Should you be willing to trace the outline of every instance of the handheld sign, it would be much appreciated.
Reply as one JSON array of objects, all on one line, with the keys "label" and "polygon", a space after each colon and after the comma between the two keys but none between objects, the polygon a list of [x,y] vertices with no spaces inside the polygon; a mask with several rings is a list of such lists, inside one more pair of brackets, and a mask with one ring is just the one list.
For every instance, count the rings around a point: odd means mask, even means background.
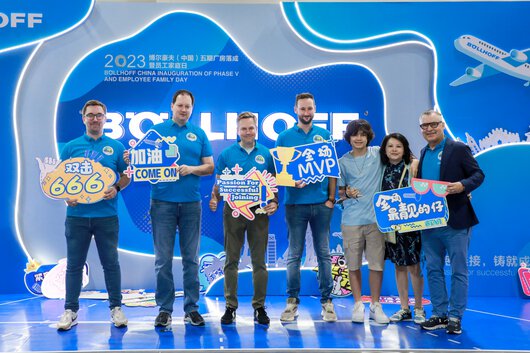
[{"label": "handheld sign", "polygon": [[276,171],[276,180],[278,185],[283,186],[294,186],[296,181],[300,180],[307,184],[312,183],[321,182],[324,178],[329,177],[340,178],[340,170],[335,145],[333,141],[323,141],[315,143],[291,147],[277,147],[269,150],[273,157]]},{"label": "handheld sign", "polygon": [[131,159],[131,165],[125,173],[133,176],[132,180],[136,182],[148,181],[152,184],[175,181],[179,179],[178,167],[177,162],[180,157],[178,146],[174,143],[177,137],[164,137],[154,130],[149,130],[145,136],[135,144],[130,151]]},{"label": "handheld sign", "polygon": [[255,206],[260,206],[256,211],[257,214],[266,214],[264,208],[269,200],[274,199],[274,193],[277,192],[275,177],[267,171],[259,171],[254,167],[244,175],[239,175],[241,169],[237,163],[232,170],[236,173],[231,175],[231,171],[227,167],[216,181],[219,188],[219,193],[232,209],[232,216],[237,217],[241,215],[251,221],[256,217],[250,209]]},{"label": "handheld sign", "polygon": [[373,198],[373,205],[379,230],[384,233],[398,231],[402,233],[419,230],[440,227],[447,225],[449,214],[446,200],[444,196],[437,195],[430,190],[426,190],[421,194],[416,193],[412,187],[407,187],[376,193]]},{"label": "handheld sign", "polygon": [[427,193],[429,190],[437,196],[444,197],[448,195],[447,188],[449,182],[430,180],[424,179],[412,178],[411,182],[411,186],[416,193],[421,195]]},{"label": "handheld sign", "polygon": [[104,192],[116,182],[117,176],[112,169],[105,167],[100,163],[85,157],[76,157],[57,163],[55,159],[45,158],[44,162],[37,158],[41,172],[41,188],[45,195],[53,199],[62,200],[73,199],[77,199],[78,203],[87,204],[95,203],[102,200],[104,196]]}]

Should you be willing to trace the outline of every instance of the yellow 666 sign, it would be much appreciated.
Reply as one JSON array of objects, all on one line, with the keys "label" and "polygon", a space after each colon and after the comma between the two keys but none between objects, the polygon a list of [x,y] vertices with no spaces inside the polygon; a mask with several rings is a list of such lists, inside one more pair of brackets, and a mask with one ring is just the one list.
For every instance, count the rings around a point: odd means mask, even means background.
[{"label": "yellow 666 sign", "polygon": [[78,203],[90,204],[95,203],[103,199],[105,190],[115,183],[117,177],[113,170],[104,166],[99,163],[87,158],[81,157],[77,157],[63,161],[53,170],[41,177],[41,187],[43,191],[49,198],[62,200],[71,199],[77,199]]}]

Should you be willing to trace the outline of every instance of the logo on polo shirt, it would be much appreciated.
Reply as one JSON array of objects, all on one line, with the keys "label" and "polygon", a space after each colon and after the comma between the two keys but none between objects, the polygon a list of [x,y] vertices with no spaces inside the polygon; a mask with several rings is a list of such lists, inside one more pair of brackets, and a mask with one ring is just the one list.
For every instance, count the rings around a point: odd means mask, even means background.
[{"label": "logo on polo shirt", "polygon": [[193,141],[192,142],[197,140],[197,136],[193,133],[189,132],[186,136],[186,137],[189,141]]},{"label": "logo on polo shirt", "polygon": [[324,138],[323,137],[319,135],[315,135],[314,137],[313,135],[313,142],[323,142],[324,140]]},{"label": "logo on polo shirt", "polygon": [[102,152],[106,155],[113,155],[114,151],[112,147],[110,146],[105,146],[102,150]]},{"label": "logo on polo shirt", "polygon": [[255,162],[259,164],[264,164],[265,162],[265,158],[261,155],[257,155],[255,158]]},{"label": "logo on polo shirt", "polygon": [[441,161],[443,152],[444,151],[440,151],[438,155],[438,160]]}]

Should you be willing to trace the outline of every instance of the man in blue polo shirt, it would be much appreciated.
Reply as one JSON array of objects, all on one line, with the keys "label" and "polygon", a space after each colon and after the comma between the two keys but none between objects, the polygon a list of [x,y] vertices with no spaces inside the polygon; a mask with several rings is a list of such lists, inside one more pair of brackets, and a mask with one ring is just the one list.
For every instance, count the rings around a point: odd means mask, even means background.
[{"label": "man in blue polo shirt", "polygon": [[180,158],[177,162],[179,166],[179,180],[172,182],[157,183],[152,186],[150,211],[154,241],[156,284],[155,300],[159,308],[159,313],[155,320],[155,327],[166,327],[171,325],[175,291],[172,269],[176,232],[179,231],[179,241],[183,270],[184,304],[184,320],[195,326],[204,326],[204,320],[198,311],[198,303],[200,293],[199,268],[199,254],[201,215],[200,177],[212,174],[214,168],[211,145],[204,131],[188,122],[193,110],[194,100],[192,93],[186,90],[178,90],[173,96],[171,105],[172,119],[156,125],[151,128],[164,137],[174,137],[179,150]]},{"label": "man in blue polo shirt", "polygon": [[79,308],[79,297],[82,286],[82,276],[92,236],[95,240],[100,260],[103,268],[106,287],[109,297],[109,307],[111,311],[111,320],[117,328],[127,326],[128,321],[121,309],[121,275],[118,257],[118,242],[119,226],[117,212],[117,194],[129,184],[130,179],[122,173],[127,166],[123,158],[124,146],[119,142],[108,137],[103,134],[103,127],[106,121],[106,106],[101,102],[94,100],[88,100],[82,110],[82,118],[87,131],[84,135],[69,142],[65,145],[60,156],[61,160],[78,157],[88,157],[111,169],[120,176],[119,180],[111,187],[105,191],[104,199],[96,203],[90,204],[78,203],[76,198],[67,200],[67,215],[65,223],[65,232],[67,247],[66,291],[65,304],[65,311],[57,324],[58,330],[69,330],[72,326],[77,325],[77,312]]},{"label": "man in blue polo shirt", "polygon": [[[326,178],[321,182],[306,184],[297,180],[294,187],[286,187],[285,192],[286,221],[288,228],[288,237],[289,241],[287,267],[287,290],[288,296],[286,309],[281,315],[281,321],[294,321],[298,315],[298,310],[300,286],[300,270],[301,260],[304,248],[307,226],[310,225],[312,234],[314,247],[318,262],[318,273],[319,289],[321,293],[322,315],[324,321],[332,322],[337,320],[331,297],[333,282],[331,272],[331,259],[329,246],[330,224],[335,201],[336,187],[336,178]],[[331,136],[330,132],[312,124],[316,109],[314,97],[309,93],[303,93],[296,96],[294,111],[298,116],[298,124],[282,132],[277,138],[276,146],[292,147],[307,144],[329,140]]]},{"label": "man in blue polo shirt", "polygon": [[[422,248],[426,257],[427,276],[433,309],[431,318],[420,325],[426,330],[433,330],[446,328],[446,332],[450,334],[458,334],[462,333],[461,320],[467,305],[468,281],[468,270],[467,265],[469,244],[471,236],[471,227],[479,223],[471,204],[470,193],[481,185],[485,176],[467,145],[447,138],[444,136],[445,123],[441,114],[433,109],[423,113],[420,117],[420,127],[427,145],[421,152],[418,177],[424,179],[449,182],[447,189],[448,194],[446,198],[449,210],[449,218],[447,226],[422,231]],[[449,297],[446,289],[444,268],[446,253],[450,260],[451,272],[451,291]]]},{"label": "man in blue polo shirt", "polygon": [[[268,275],[265,259],[265,255],[268,242],[269,216],[275,213],[278,208],[278,201],[276,197],[264,207],[266,214],[255,213],[259,206],[251,208],[255,217],[252,221],[242,217],[233,218],[232,210],[226,202],[223,210],[224,240],[226,256],[224,270],[224,290],[226,305],[225,313],[221,318],[221,324],[231,324],[235,319],[238,306],[237,292],[238,282],[238,267],[246,232],[249,245],[252,265],[254,293],[252,304],[254,311],[254,320],[260,324],[267,325],[271,322],[264,308],[267,289]],[[252,112],[245,112],[238,115],[237,120],[237,129],[240,141],[223,150],[216,165],[216,174],[218,179],[226,169],[231,172],[237,167],[239,174],[245,174],[254,168],[259,171],[268,171],[271,175],[275,173],[274,164],[268,148],[256,142],[257,124],[257,117]],[[211,201],[209,205],[211,210],[215,212],[220,198],[218,185],[214,184]]]}]

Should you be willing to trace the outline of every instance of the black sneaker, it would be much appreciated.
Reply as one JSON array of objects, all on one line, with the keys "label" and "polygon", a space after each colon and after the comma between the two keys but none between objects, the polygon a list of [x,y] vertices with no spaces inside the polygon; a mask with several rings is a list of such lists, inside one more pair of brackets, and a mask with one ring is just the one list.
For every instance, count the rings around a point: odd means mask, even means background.
[{"label": "black sneaker", "polygon": [[446,329],[446,333],[451,334],[460,334],[462,333],[461,324],[461,320],[460,320],[456,318],[450,318],[448,321],[448,323]]},{"label": "black sneaker", "polygon": [[196,311],[191,311],[193,312],[187,313],[185,314],[184,319],[185,322],[189,322],[191,325],[196,326],[204,326],[205,324],[205,322],[202,316]]},{"label": "black sneaker", "polygon": [[260,307],[254,310],[254,321],[262,325],[269,325],[270,321],[270,320],[266,312],[264,307]]},{"label": "black sneaker", "polygon": [[159,312],[159,313],[155,320],[154,326],[157,327],[165,327],[170,326],[172,322],[172,318],[170,313],[164,312]]},{"label": "black sneaker", "polygon": [[442,329],[446,328],[448,323],[448,319],[445,317],[431,316],[428,320],[420,324],[421,328],[427,330],[433,330]]},{"label": "black sneaker", "polygon": [[227,324],[225,325],[231,324],[235,321],[236,317],[236,309],[232,308],[227,306],[224,315],[220,318],[221,324]]}]

